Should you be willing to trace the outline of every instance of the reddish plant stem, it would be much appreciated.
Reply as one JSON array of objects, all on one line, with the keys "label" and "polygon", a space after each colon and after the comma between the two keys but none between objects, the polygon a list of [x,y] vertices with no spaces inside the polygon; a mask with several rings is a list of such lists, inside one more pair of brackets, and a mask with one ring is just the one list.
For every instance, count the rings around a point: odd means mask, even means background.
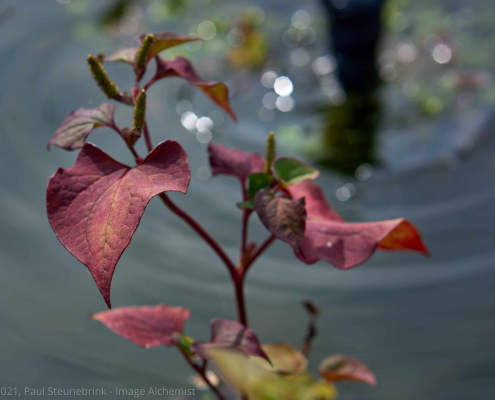
[{"label": "reddish plant stem", "polygon": [[145,142],[148,152],[151,152],[153,149],[153,147],[150,134],[148,129],[147,122],[145,121],[143,129],[144,136]]},{"label": "reddish plant stem", "polygon": [[183,350],[179,348],[180,351],[187,362],[202,378],[210,388],[218,397],[221,400],[226,400],[226,399],[222,393],[210,382],[206,375],[206,371],[193,362],[190,358]]},{"label": "reddish plant stem", "polygon": [[253,255],[248,262],[244,265],[242,273],[244,278],[245,274],[246,275],[248,270],[267,248],[275,241],[276,237],[273,235],[271,235],[261,244]]},{"label": "reddish plant stem", "polygon": [[174,213],[181,218],[197,232],[210,246],[226,265],[231,275],[233,280],[236,282],[238,274],[235,266],[218,243],[206,232],[202,226],[198,223],[190,216],[176,205],[172,201],[167,195],[166,193],[161,193],[159,196],[168,208]]},{"label": "reddish plant stem", "polygon": [[121,138],[122,138],[133,155],[135,159],[137,164],[139,164],[142,160],[132,145],[129,144],[125,138],[121,130],[117,127],[115,123],[112,125],[107,125],[111,128],[118,133]]},{"label": "reddish plant stem", "polygon": [[246,249],[248,237],[248,228],[249,218],[251,214],[251,210],[245,209],[243,212],[242,225],[241,242],[240,246],[239,265],[241,266],[244,261],[246,254]]},{"label": "reddish plant stem", "polygon": [[233,282],[235,287],[236,300],[238,319],[240,323],[247,327],[248,326],[247,313],[245,301],[244,290],[244,276],[239,273],[240,278]]}]

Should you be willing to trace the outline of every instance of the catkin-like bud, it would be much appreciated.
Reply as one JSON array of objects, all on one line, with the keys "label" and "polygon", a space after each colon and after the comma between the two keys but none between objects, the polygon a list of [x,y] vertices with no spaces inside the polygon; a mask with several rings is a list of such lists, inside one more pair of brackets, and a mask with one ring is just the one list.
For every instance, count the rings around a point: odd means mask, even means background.
[{"label": "catkin-like bud", "polygon": [[87,59],[88,65],[94,79],[102,91],[107,97],[112,99],[120,96],[120,92],[116,84],[111,81],[101,63],[93,55],[89,55]]},{"label": "catkin-like bud", "polygon": [[149,50],[153,42],[154,36],[151,34],[147,34],[143,40],[137,53],[136,52],[135,64],[137,68],[143,68],[146,66],[148,55]]},{"label": "catkin-like bud", "polygon": [[276,156],[276,141],[275,136],[273,131],[270,131],[270,132],[267,137],[266,142],[266,150],[265,159],[264,172],[267,174],[271,175],[271,165],[273,162]]},{"label": "catkin-like bud", "polygon": [[133,126],[136,130],[140,131],[143,129],[145,121],[146,103],[146,93],[144,89],[138,94],[135,102],[134,111]]}]

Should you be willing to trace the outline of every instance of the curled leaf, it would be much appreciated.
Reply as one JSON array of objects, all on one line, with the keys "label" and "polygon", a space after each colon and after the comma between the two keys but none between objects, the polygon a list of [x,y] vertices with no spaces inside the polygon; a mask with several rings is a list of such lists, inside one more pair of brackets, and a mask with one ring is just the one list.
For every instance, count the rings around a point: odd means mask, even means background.
[{"label": "curled leaf", "polygon": [[292,247],[297,249],[304,237],[306,221],[306,212],[304,198],[293,200],[282,197],[276,197],[270,190],[262,189],[257,194],[254,200],[254,208],[265,227],[278,238],[286,242]]},{"label": "curled leaf", "polygon": [[164,60],[159,57],[156,57],[157,67],[155,76],[152,81],[156,81],[164,78],[173,77],[178,77],[184,79],[190,84],[197,87],[216,104],[228,114],[234,121],[238,121],[230,106],[228,88],[224,83],[216,81],[205,81],[196,72],[189,60],[183,57],[178,57],[172,60]]},{"label": "curled leaf", "polygon": [[422,241],[418,230],[409,222],[402,218],[392,220],[364,223],[346,223],[331,209],[318,185],[308,182],[304,182],[298,185],[291,186],[287,188],[293,199],[306,199],[308,217],[307,217],[304,237],[299,246],[294,248],[296,256],[305,263],[311,264],[320,260],[325,260],[340,269],[348,269],[361,264],[371,257],[377,248],[381,248],[389,250],[412,250],[425,254],[429,254]]},{"label": "curled leaf", "polygon": [[[148,59],[150,59],[157,55],[161,52],[167,49],[190,42],[195,41],[204,41],[201,38],[184,35],[177,34],[172,32],[164,31],[163,32],[155,33],[153,35],[153,41],[148,51]],[[142,35],[141,40],[145,39],[146,35]]]},{"label": "curled leaf", "polygon": [[108,103],[104,103],[97,107],[92,109],[81,108],[71,112],[67,118],[62,123],[49,140],[47,147],[49,149],[51,144],[58,146],[67,150],[74,150],[83,146],[87,137],[92,130],[102,126],[112,126],[114,122],[115,105]]},{"label": "curled leaf", "polygon": [[186,192],[190,178],[190,171],[187,155],[183,148],[176,141],[165,141],[158,145],[139,166],[131,168],[116,161],[92,144],[85,144],[80,153],[74,166],[68,169],[58,169],[48,182],[47,191],[47,210],[49,222],[63,246],[89,269],[106,303],[110,308],[110,286],[115,267],[123,252],[129,244],[150,199],[161,192],[170,191]]},{"label": "curled leaf", "polygon": [[208,149],[209,159],[213,175],[220,175],[220,174],[236,176],[241,182],[244,185],[247,178],[251,174],[263,171],[264,162],[264,158],[257,153],[249,153],[239,150],[233,149],[217,144],[209,144]]},{"label": "curled leaf", "polygon": [[[153,34],[153,40],[147,50],[147,56],[146,58],[147,62],[162,51],[172,47],[194,41],[201,41],[201,38],[177,34],[170,32],[161,32]],[[118,50],[109,56],[103,56],[103,62],[124,62],[134,66],[136,60],[136,56],[140,48],[138,47],[134,47],[132,48],[123,48]],[[141,40],[145,39],[148,35],[142,35]]]},{"label": "curled leaf", "polygon": [[246,327],[237,321],[227,320],[220,318],[215,318],[210,323],[212,335],[210,342],[203,342],[197,341],[192,346],[193,351],[197,352],[202,358],[208,358],[208,350],[212,348],[230,348],[238,350],[245,354],[262,358],[269,361],[268,357],[262,349],[256,335],[252,329]]},{"label": "curled leaf", "polygon": [[98,313],[92,315],[92,318],[101,322],[108,328],[117,334],[144,348],[149,348],[162,345],[169,346],[176,345],[174,335],[182,333],[184,324],[190,318],[190,312],[187,308],[169,306],[162,304],[156,306],[124,307]]},{"label": "curled leaf", "polygon": [[278,157],[273,164],[273,169],[277,176],[280,183],[284,186],[294,185],[307,180],[315,180],[319,175],[319,171],[305,163],[297,159],[288,157]]},{"label": "curled leaf", "polygon": [[323,360],[320,364],[318,370],[319,374],[328,382],[345,381],[355,381],[364,383],[374,387],[378,384],[372,371],[362,362],[354,358],[344,355],[333,355]]},{"label": "curled leaf", "polygon": [[297,374],[307,369],[308,361],[301,351],[289,343],[269,343],[262,346],[263,351],[265,352],[271,362],[274,371],[287,375]]}]

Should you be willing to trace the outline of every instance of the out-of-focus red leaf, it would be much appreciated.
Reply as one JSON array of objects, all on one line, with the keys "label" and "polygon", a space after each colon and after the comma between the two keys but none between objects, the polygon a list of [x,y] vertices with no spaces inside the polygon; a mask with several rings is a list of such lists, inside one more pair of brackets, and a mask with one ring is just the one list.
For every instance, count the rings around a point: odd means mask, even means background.
[{"label": "out-of-focus red leaf", "polygon": [[377,385],[376,379],[372,371],[362,362],[354,358],[343,355],[333,355],[323,360],[320,364],[318,369],[319,373],[327,382],[346,381],[357,381],[373,386]]},{"label": "out-of-focus red leaf", "polygon": [[416,227],[406,220],[402,218],[392,220],[364,223],[346,223],[333,211],[327,202],[320,187],[312,182],[304,182],[298,185],[294,185],[287,188],[293,199],[305,199],[307,212],[306,228],[304,237],[299,247],[294,248],[297,257],[307,264],[311,264],[320,260],[325,260],[340,269],[348,269],[364,263],[374,252],[378,248],[390,250],[413,250],[427,255],[428,252],[422,241],[419,233]]},{"label": "out-of-focus red leaf", "polygon": [[117,334],[144,348],[149,348],[162,345],[171,346],[175,344],[173,336],[178,333],[182,333],[184,323],[190,318],[190,312],[187,308],[169,306],[162,304],[154,306],[130,307],[123,307],[98,313],[92,315],[92,318],[101,322],[108,328]]},{"label": "out-of-focus red leaf", "polygon": [[254,201],[254,208],[265,227],[278,238],[284,241],[297,250],[304,236],[306,220],[306,211],[304,198],[293,200],[281,197],[276,197],[270,190],[262,189],[256,195]]},{"label": "out-of-focus red leaf", "polygon": [[[171,32],[161,32],[152,34],[155,36],[148,52],[148,61],[160,53],[160,52],[172,47],[187,43],[193,41],[202,41],[202,39],[198,37],[194,37],[176,34]],[[123,62],[134,65],[136,56],[136,55],[140,47],[134,47],[132,48],[125,48],[119,49],[114,53],[109,56],[103,56],[103,62],[114,62],[116,61]],[[140,40],[143,40],[146,35],[142,35]]]},{"label": "out-of-focus red leaf", "polygon": [[196,72],[189,60],[183,57],[178,57],[172,60],[164,60],[159,57],[156,57],[157,66],[155,76],[152,81],[170,77],[178,77],[184,79],[189,83],[197,87],[215,103],[227,113],[234,121],[238,121],[235,115],[230,106],[228,88],[224,83],[216,81],[205,81]]},{"label": "out-of-focus red leaf", "polygon": [[115,105],[108,103],[103,103],[98,107],[91,109],[81,108],[71,112],[67,118],[62,123],[49,140],[47,147],[49,149],[51,144],[58,146],[67,150],[74,150],[83,146],[87,137],[91,131],[98,127],[105,126],[112,126],[114,122]]},{"label": "out-of-focus red leaf", "polygon": [[244,354],[263,358],[269,362],[268,357],[262,349],[256,335],[252,329],[246,327],[237,321],[227,320],[220,318],[215,318],[210,323],[212,335],[210,342],[205,342],[197,341],[192,346],[192,350],[204,358],[208,358],[208,349],[213,348],[231,348],[243,352]]},{"label": "out-of-focus red leaf", "polygon": [[344,222],[343,220],[331,207],[328,203],[324,194],[321,188],[317,183],[305,182],[300,184],[291,186],[287,188],[293,199],[305,198],[306,209],[308,217],[319,217],[331,220]]},{"label": "out-of-focus red leaf", "polygon": [[249,153],[239,150],[230,148],[217,144],[209,144],[208,149],[209,159],[213,175],[220,175],[220,174],[236,176],[241,182],[244,185],[247,178],[251,174],[263,171],[265,161],[263,157],[257,153]]},{"label": "out-of-focus red leaf", "polygon": [[130,242],[148,203],[153,196],[165,191],[175,191],[186,193],[190,178],[190,170],[186,151],[176,141],[165,141],[157,146],[140,165],[131,168],[116,161],[93,145],[86,143],[80,153],[74,166],[68,169],[58,169],[48,182],[47,191],[47,205],[48,219],[60,242],[80,261],[89,269],[106,303],[110,308],[110,286],[115,267],[122,254]]}]

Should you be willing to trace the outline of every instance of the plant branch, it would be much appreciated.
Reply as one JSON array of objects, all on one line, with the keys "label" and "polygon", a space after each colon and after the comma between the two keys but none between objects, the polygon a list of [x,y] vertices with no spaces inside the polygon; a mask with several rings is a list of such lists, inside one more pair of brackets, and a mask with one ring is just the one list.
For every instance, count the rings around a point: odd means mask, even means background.
[{"label": "plant branch", "polygon": [[194,220],[191,216],[181,209],[170,199],[166,193],[161,193],[159,196],[168,208],[174,213],[181,218],[195,230],[210,246],[215,252],[222,260],[228,269],[231,275],[233,280],[237,280],[237,276],[238,274],[235,266],[218,243],[205,231],[199,223]]},{"label": "plant branch", "polygon": [[144,137],[146,145],[148,152],[151,152],[153,149],[153,147],[150,135],[147,124],[147,122],[145,121],[143,129]]},{"label": "plant branch", "polygon": [[182,349],[178,348],[187,362],[202,378],[209,387],[217,396],[220,400],[226,400],[226,399],[222,393],[211,383],[206,374],[206,371],[193,362],[190,358]]},{"label": "plant branch", "polygon": [[247,263],[245,264],[242,272],[243,276],[245,276],[248,270],[252,265],[273,242],[275,241],[276,237],[273,235],[271,235],[261,244],[253,255]]},{"label": "plant branch", "polygon": [[234,283],[235,288],[236,300],[238,319],[240,323],[247,327],[248,325],[246,306],[245,302],[244,287],[244,278],[242,274],[240,279],[235,280]]},{"label": "plant branch", "polygon": [[107,125],[111,128],[116,132],[117,132],[119,136],[123,139],[129,149],[133,155],[135,159],[137,164],[139,164],[142,160],[142,159],[136,151],[134,147],[129,143],[128,142],[124,136],[124,135],[120,129],[114,124],[112,125]]},{"label": "plant branch", "polygon": [[251,210],[246,209],[243,211],[242,226],[241,240],[240,249],[239,260],[239,264],[241,267],[244,262],[246,254],[246,248],[248,237],[248,232],[249,218],[251,214]]}]

